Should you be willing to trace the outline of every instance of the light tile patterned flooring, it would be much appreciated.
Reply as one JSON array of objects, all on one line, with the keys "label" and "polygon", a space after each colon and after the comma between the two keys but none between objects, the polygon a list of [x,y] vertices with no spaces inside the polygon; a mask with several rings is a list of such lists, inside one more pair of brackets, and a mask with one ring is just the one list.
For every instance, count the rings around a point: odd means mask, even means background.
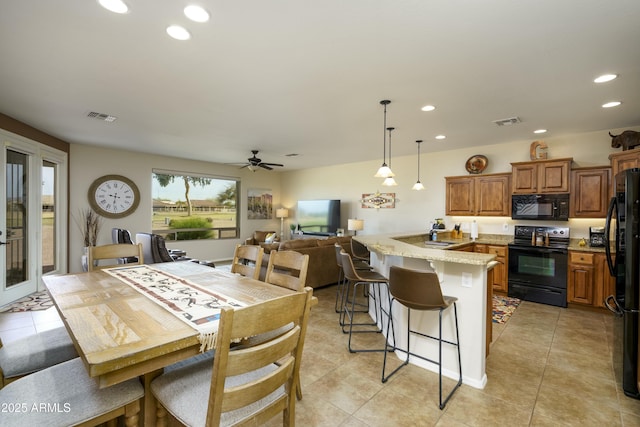
[{"label": "light tile patterned flooring", "polygon": [[[380,380],[382,353],[350,354],[347,349],[347,336],[341,333],[334,307],[336,287],[332,286],[314,291],[320,302],[313,310],[305,347],[301,376],[304,399],[296,404],[296,421],[299,426],[536,426],[640,426],[640,401],[625,397],[615,381],[611,360],[611,338],[612,316],[578,309],[563,309],[524,301],[505,325],[494,324],[494,340],[487,363],[488,385],[482,390],[463,385],[454,395],[444,410],[438,410],[438,379],[436,374],[411,365],[404,368],[384,385]],[[5,343],[17,337],[62,325],[54,308],[46,311],[0,314],[0,335]],[[378,334],[361,334],[358,338],[363,345],[382,345],[382,337]],[[268,425],[282,425],[277,416]],[[452,385],[453,381],[445,380],[445,390]]]}]

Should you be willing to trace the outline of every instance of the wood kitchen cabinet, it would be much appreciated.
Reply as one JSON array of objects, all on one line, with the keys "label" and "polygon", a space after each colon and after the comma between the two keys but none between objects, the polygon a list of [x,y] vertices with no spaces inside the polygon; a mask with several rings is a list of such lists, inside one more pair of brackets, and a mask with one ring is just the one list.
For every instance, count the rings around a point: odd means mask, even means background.
[{"label": "wood kitchen cabinet", "polygon": [[607,263],[605,254],[601,253],[597,253],[594,258],[594,298],[593,305],[602,308],[606,308],[604,301],[610,295],[615,294],[615,278],[610,273]]},{"label": "wood kitchen cabinet", "polygon": [[474,247],[474,252],[481,253],[496,254],[495,260],[499,263],[493,268],[492,283],[492,288],[494,292],[507,293],[508,291],[508,247],[505,245],[498,245],[478,244],[476,243]]},{"label": "wood kitchen cabinet", "polygon": [[501,174],[493,174],[473,176],[446,177],[446,214],[454,216],[510,216],[511,209],[510,194],[510,185],[511,174],[503,173]]},{"label": "wood kitchen cabinet", "polygon": [[568,302],[595,307],[604,308],[604,301],[607,296],[613,294],[615,289],[615,279],[610,276],[604,253],[597,253],[578,251],[569,251],[568,285],[567,294]]},{"label": "wood kitchen cabinet", "polygon": [[640,167],[640,150],[632,149],[634,150],[630,150],[613,153],[608,156],[611,162],[611,166],[612,182],[616,175],[620,172],[627,169]]},{"label": "wood kitchen cabinet", "polygon": [[518,194],[562,193],[568,193],[570,189],[569,183],[572,158],[564,158],[553,160],[541,160],[525,162],[512,163],[512,194]]},{"label": "wood kitchen cabinet", "polygon": [[606,217],[610,196],[611,167],[589,167],[587,168],[576,168],[571,171],[571,181],[570,218],[604,218]]}]

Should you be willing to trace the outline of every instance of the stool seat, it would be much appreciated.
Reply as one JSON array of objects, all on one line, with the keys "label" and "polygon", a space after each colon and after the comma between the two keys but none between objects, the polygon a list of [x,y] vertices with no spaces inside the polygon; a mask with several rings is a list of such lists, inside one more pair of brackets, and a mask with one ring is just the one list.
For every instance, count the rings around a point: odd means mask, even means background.
[{"label": "stool seat", "polygon": [[[389,312],[390,319],[387,328],[387,348],[394,352],[397,350],[406,353],[406,360],[392,372],[385,376],[387,357],[387,351],[385,351],[382,372],[382,383],[386,382],[392,375],[408,364],[411,356],[436,364],[439,371],[439,406],[442,410],[455,391],[459,388],[462,383],[461,358],[460,354],[456,298],[443,295],[438,277],[435,272],[404,268],[396,266],[391,266],[389,276],[389,290],[391,297]],[[442,343],[455,346],[457,350],[458,374],[458,379],[456,384],[443,401],[442,392]],[[438,336],[434,337],[411,329],[411,310],[426,311],[438,311],[439,315]],[[396,346],[394,330],[390,336],[389,325],[393,326],[393,305],[395,301],[407,308],[407,326],[406,337],[407,349],[402,349]],[[410,352],[411,334],[438,341],[438,361]],[[446,340],[442,338],[442,313],[450,307],[454,308],[455,341]],[[388,343],[391,338],[393,345]]]}]

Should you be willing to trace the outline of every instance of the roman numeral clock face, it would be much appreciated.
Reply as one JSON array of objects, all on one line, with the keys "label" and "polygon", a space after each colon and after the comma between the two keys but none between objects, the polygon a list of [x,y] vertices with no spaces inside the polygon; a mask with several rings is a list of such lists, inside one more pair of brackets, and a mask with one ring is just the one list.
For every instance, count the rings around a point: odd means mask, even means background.
[{"label": "roman numeral clock face", "polygon": [[138,206],[140,197],[138,188],[131,180],[123,176],[117,175],[106,175],[95,180],[90,187],[88,193],[89,202],[94,211],[100,215],[109,218],[119,218],[124,217],[134,212]]}]

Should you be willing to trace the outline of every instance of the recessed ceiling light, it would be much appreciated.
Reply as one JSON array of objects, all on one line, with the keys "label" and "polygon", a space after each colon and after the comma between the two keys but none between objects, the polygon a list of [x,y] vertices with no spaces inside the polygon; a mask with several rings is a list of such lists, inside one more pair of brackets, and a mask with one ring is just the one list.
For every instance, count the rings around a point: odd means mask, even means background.
[{"label": "recessed ceiling light", "polygon": [[446,136],[444,135],[437,135],[435,138],[435,139],[442,140],[446,138]]},{"label": "recessed ceiling light", "polygon": [[172,25],[168,27],[167,27],[166,31],[168,35],[175,39],[180,40],[189,40],[191,37],[190,33],[184,28],[180,26],[176,25]]},{"label": "recessed ceiling light", "polygon": [[128,6],[121,0],[98,0],[99,4],[106,9],[115,13],[123,14],[128,12]]},{"label": "recessed ceiling light", "polygon": [[421,110],[426,112],[435,110],[436,108],[435,106],[431,105],[426,105],[422,107]]},{"label": "recessed ceiling light", "polygon": [[533,132],[533,133],[538,134],[546,133],[548,131],[545,129],[538,129]]},{"label": "recessed ceiling light", "polygon": [[203,8],[199,6],[195,5],[190,5],[184,8],[184,12],[185,16],[193,21],[202,23],[208,21],[210,17],[209,13]]},{"label": "recessed ceiling light", "polygon": [[608,82],[613,80],[618,77],[617,76],[616,74],[605,74],[600,76],[595,79],[594,80],[595,83],[601,83]]},{"label": "recessed ceiling light", "polygon": [[621,105],[621,102],[617,101],[611,101],[613,102],[609,102],[602,105],[603,108],[610,108],[615,107]]}]

